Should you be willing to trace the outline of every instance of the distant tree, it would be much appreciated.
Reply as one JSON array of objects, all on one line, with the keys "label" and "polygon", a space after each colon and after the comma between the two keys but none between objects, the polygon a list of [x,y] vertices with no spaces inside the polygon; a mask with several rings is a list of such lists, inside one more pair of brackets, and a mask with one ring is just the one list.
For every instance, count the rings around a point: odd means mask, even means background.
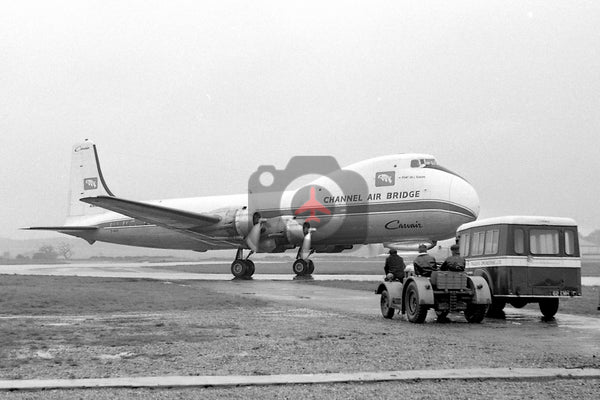
[{"label": "distant tree", "polygon": [[73,253],[71,244],[65,242],[61,242],[58,246],[57,253],[61,256],[66,260],[70,259],[72,257]]},{"label": "distant tree", "polygon": [[593,243],[600,245],[600,230],[596,230],[594,231],[584,238],[585,239]]},{"label": "distant tree", "polygon": [[44,245],[39,248],[38,252],[34,253],[33,258],[33,259],[42,260],[54,260],[58,257],[58,253],[55,251],[53,246],[49,245]]}]

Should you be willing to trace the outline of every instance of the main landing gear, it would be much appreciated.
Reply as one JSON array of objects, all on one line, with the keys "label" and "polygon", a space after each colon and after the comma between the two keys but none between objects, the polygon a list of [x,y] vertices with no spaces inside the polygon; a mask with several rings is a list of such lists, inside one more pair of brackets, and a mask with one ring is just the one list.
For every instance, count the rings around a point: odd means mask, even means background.
[{"label": "main landing gear", "polygon": [[314,271],[315,267],[313,261],[311,260],[298,259],[294,261],[292,268],[294,273],[298,276],[304,276],[311,275]]},{"label": "main landing gear", "polygon": [[255,271],[255,265],[253,261],[249,259],[250,255],[254,253],[252,250],[244,260],[243,255],[243,249],[237,249],[236,258],[231,265],[231,271],[235,278],[240,279],[251,279],[251,278]]},{"label": "main landing gear", "polygon": [[315,269],[314,262],[307,258],[312,254],[314,250],[310,251],[307,257],[302,258],[302,248],[300,248],[298,252],[297,258],[292,265],[292,269],[295,274],[300,277],[303,276],[307,276],[312,275]]},{"label": "main landing gear", "polygon": [[310,276],[314,272],[315,268],[313,261],[309,259],[310,255],[315,251],[311,248],[312,246],[312,233],[317,229],[311,228],[309,222],[304,222],[303,227],[303,232],[304,236],[302,244],[299,249],[295,260],[292,266],[293,272],[299,277]]}]

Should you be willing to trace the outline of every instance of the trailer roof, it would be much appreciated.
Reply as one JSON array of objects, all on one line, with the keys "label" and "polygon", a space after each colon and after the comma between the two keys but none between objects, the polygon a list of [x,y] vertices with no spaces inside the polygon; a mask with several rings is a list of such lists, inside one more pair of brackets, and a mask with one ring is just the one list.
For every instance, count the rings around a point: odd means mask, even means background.
[{"label": "trailer roof", "polygon": [[496,217],[479,220],[464,224],[459,227],[457,231],[461,231],[470,228],[485,226],[502,224],[521,225],[548,225],[571,226],[575,226],[577,225],[574,219],[562,217],[536,216],[503,216],[499,217]]}]

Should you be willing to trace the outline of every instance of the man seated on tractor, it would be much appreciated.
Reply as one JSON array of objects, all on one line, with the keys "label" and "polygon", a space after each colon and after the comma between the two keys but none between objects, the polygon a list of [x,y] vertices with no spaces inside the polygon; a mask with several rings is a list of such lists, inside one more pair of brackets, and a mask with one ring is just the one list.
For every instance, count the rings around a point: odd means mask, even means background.
[{"label": "man seated on tractor", "polygon": [[385,281],[400,280],[398,281],[403,282],[404,277],[405,265],[403,258],[397,255],[397,251],[395,249],[391,249],[385,263],[384,270],[386,276]]},{"label": "man seated on tractor", "polygon": [[416,275],[420,275],[424,277],[430,277],[433,271],[437,270],[437,266],[435,258],[427,253],[427,246],[424,244],[420,244],[418,250],[419,248],[419,255],[415,258],[414,263],[414,270]]},{"label": "man seated on tractor", "polygon": [[460,256],[459,249],[459,245],[454,243],[450,248],[452,255],[447,258],[441,266],[440,269],[442,271],[457,271],[461,272],[465,270],[465,259]]}]

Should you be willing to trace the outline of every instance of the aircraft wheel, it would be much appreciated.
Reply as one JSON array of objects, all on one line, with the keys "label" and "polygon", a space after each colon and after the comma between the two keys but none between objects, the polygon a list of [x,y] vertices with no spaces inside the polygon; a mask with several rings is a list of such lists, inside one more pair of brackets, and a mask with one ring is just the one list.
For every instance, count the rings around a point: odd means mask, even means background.
[{"label": "aircraft wheel", "polygon": [[387,290],[383,290],[381,294],[380,303],[381,312],[384,318],[389,319],[393,318],[393,317],[395,310],[394,308],[389,307],[390,300],[388,291]]},{"label": "aircraft wheel", "polygon": [[292,268],[294,273],[299,276],[303,276],[309,274],[309,265],[307,261],[302,259],[298,259],[294,261]]},{"label": "aircraft wheel", "polygon": [[248,267],[246,277],[250,277],[254,274],[255,270],[255,265],[253,261],[248,259],[249,260],[244,260],[246,263]]},{"label": "aircraft wheel", "polygon": [[231,271],[235,278],[246,278],[247,272],[248,274],[249,267],[245,260],[237,259],[232,262],[231,267]]},{"label": "aircraft wheel", "polygon": [[417,287],[415,283],[411,282],[408,287],[406,291],[405,298],[405,303],[407,319],[411,322],[416,323],[423,323],[425,320],[427,314],[428,306],[419,304],[419,296]]},{"label": "aircraft wheel", "polygon": [[559,304],[559,299],[557,298],[552,298],[548,299],[544,299],[539,301],[539,307],[545,319],[552,319],[558,310]]},{"label": "aircraft wheel", "polygon": [[484,319],[487,309],[487,304],[468,304],[464,312],[465,319],[470,323],[480,323]]},{"label": "aircraft wheel", "polygon": [[308,260],[308,273],[309,275],[313,273],[315,269],[315,266],[313,261],[312,260]]}]

